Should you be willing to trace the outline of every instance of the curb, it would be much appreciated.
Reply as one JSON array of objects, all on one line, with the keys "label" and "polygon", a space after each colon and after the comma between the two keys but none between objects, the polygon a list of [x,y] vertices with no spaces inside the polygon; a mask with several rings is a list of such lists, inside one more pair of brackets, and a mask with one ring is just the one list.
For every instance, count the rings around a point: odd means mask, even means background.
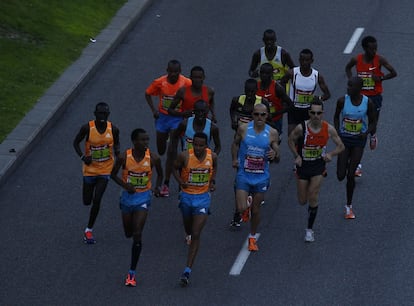
[{"label": "curb", "polygon": [[109,24],[96,38],[96,42],[88,45],[82,52],[78,60],[75,61],[44,94],[10,134],[6,138],[0,145],[0,186],[4,184],[9,176],[16,170],[19,165],[35,146],[55,124],[70,103],[78,94],[99,68],[107,59],[130,31],[148,7],[152,4],[153,0],[129,0],[124,6],[120,8]]}]

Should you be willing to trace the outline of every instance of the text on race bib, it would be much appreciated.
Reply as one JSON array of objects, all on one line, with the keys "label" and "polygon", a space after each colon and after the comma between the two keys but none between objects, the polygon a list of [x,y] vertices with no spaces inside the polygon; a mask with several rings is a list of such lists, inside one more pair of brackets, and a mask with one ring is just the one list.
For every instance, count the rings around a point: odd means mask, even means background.
[{"label": "text on race bib", "polygon": [[134,186],[137,189],[141,189],[146,188],[149,182],[149,177],[147,172],[137,173],[129,171],[128,173],[127,182]]},{"label": "text on race bib", "polygon": [[111,158],[110,153],[110,149],[109,145],[105,144],[106,145],[98,146],[92,146],[90,147],[92,160],[96,162],[102,162],[110,159]]},{"label": "text on race bib", "polygon": [[256,173],[264,173],[265,165],[266,162],[264,158],[263,157],[251,156],[247,155],[245,158],[244,163],[244,168],[245,172]]},{"label": "text on race bib", "polygon": [[209,183],[210,175],[210,170],[208,169],[191,169],[189,175],[188,180],[188,184],[195,186],[203,186],[208,184]]},{"label": "text on race bib", "polygon": [[361,133],[363,124],[362,121],[362,119],[355,119],[345,118],[344,117],[343,122],[344,131],[349,134],[353,135],[357,135]]}]

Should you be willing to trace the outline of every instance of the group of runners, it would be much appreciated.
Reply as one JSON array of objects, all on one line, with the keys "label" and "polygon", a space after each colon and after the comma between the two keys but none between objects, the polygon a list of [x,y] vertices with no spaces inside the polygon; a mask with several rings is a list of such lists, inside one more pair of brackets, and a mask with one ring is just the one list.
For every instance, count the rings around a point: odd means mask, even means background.
[{"label": "group of runners", "polygon": [[[396,71],[385,58],[377,54],[377,40],[369,35],[362,40],[363,53],[350,60],[346,67],[348,79],[347,94],[337,100],[333,126],[323,119],[324,103],[331,95],[323,76],[313,66],[313,52],[304,48],[299,55],[299,66],[295,66],[288,52],[276,44],[276,33],[269,29],[263,35],[264,46],[253,54],[243,94],[232,99],[230,106],[231,127],[235,132],[231,149],[232,165],[236,170],[234,186],[235,202],[235,211],[230,225],[232,229],[239,228],[242,222],[250,222],[250,231],[248,239],[248,251],[258,251],[257,232],[260,221],[260,209],[265,200],[264,196],[270,185],[270,164],[279,162],[280,156],[279,146],[283,132],[283,115],[287,112],[288,122],[288,146],[292,153],[297,185],[298,200],[301,205],[308,205],[308,219],[304,238],[306,242],[315,241],[313,226],[317,214],[319,192],[323,178],[326,174],[325,164],[337,156],[337,177],[340,181],[347,177],[345,219],[355,219],[352,203],[356,175],[368,139],[373,150],[378,142],[376,131],[382,100],[382,81],[396,77]],[[83,164],[83,203],[91,206],[88,223],[83,235],[85,243],[94,244],[93,228],[99,211],[103,194],[111,177],[123,190],[120,197],[120,206],[125,236],[132,239],[131,261],[125,282],[126,286],[136,286],[135,272],[142,248],[142,233],[151,203],[151,196],[168,197],[170,193],[170,180],[172,175],[179,187],[179,205],[182,215],[188,253],[185,267],[180,278],[180,285],[187,286],[200,243],[200,236],[210,211],[210,192],[215,191],[218,159],[221,149],[220,135],[215,113],[214,90],[204,84],[205,72],[201,66],[195,66],[191,69],[189,79],[182,74],[180,61],[171,59],[167,66],[167,73],[153,81],[145,91],[145,98],[155,120],[157,153],[149,150],[149,134],[142,128],[134,129],[131,134],[132,147],[120,153],[119,129],[108,120],[110,112],[108,104],[101,102],[97,104],[94,112],[95,118],[81,127],[72,143]],[[329,138],[335,145],[332,151],[326,151]],[[161,160],[165,154],[165,163],[163,168]],[[155,106],[153,96],[159,98]],[[317,96],[317,86],[322,94]],[[83,141],[86,148],[80,149]],[[388,71],[384,75],[382,66]]]}]

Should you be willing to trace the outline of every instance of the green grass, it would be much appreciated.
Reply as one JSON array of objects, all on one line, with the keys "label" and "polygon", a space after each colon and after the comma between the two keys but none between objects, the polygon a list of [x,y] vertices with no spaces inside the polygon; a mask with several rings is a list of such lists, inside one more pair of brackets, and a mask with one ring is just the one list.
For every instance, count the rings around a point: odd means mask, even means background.
[{"label": "green grass", "polygon": [[2,142],[42,95],[67,67],[79,57],[82,50],[87,46],[90,37],[95,37],[110,21],[117,11],[128,0],[0,0],[0,143]]}]

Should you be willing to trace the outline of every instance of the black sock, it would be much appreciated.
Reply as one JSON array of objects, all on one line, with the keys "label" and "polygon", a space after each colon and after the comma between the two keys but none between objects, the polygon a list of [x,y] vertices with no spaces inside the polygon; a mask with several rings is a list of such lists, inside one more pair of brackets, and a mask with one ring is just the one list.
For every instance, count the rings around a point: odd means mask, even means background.
[{"label": "black sock", "polygon": [[142,247],[141,241],[137,242],[134,241],[132,244],[131,257],[131,262],[130,269],[132,270],[136,270],[136,268],[140,255]]},{"label": "black sock", "polygon": [[312,229],[315,219],[317,214],[318,206],[314,207],[310,207],[309,205],[308,210],[308,215],[309,213],[308,220],[308,229]]},{"label": "black sock", "polygon": [[164,185],[169,186],[169,180],[165,180],[164,183]]}]

